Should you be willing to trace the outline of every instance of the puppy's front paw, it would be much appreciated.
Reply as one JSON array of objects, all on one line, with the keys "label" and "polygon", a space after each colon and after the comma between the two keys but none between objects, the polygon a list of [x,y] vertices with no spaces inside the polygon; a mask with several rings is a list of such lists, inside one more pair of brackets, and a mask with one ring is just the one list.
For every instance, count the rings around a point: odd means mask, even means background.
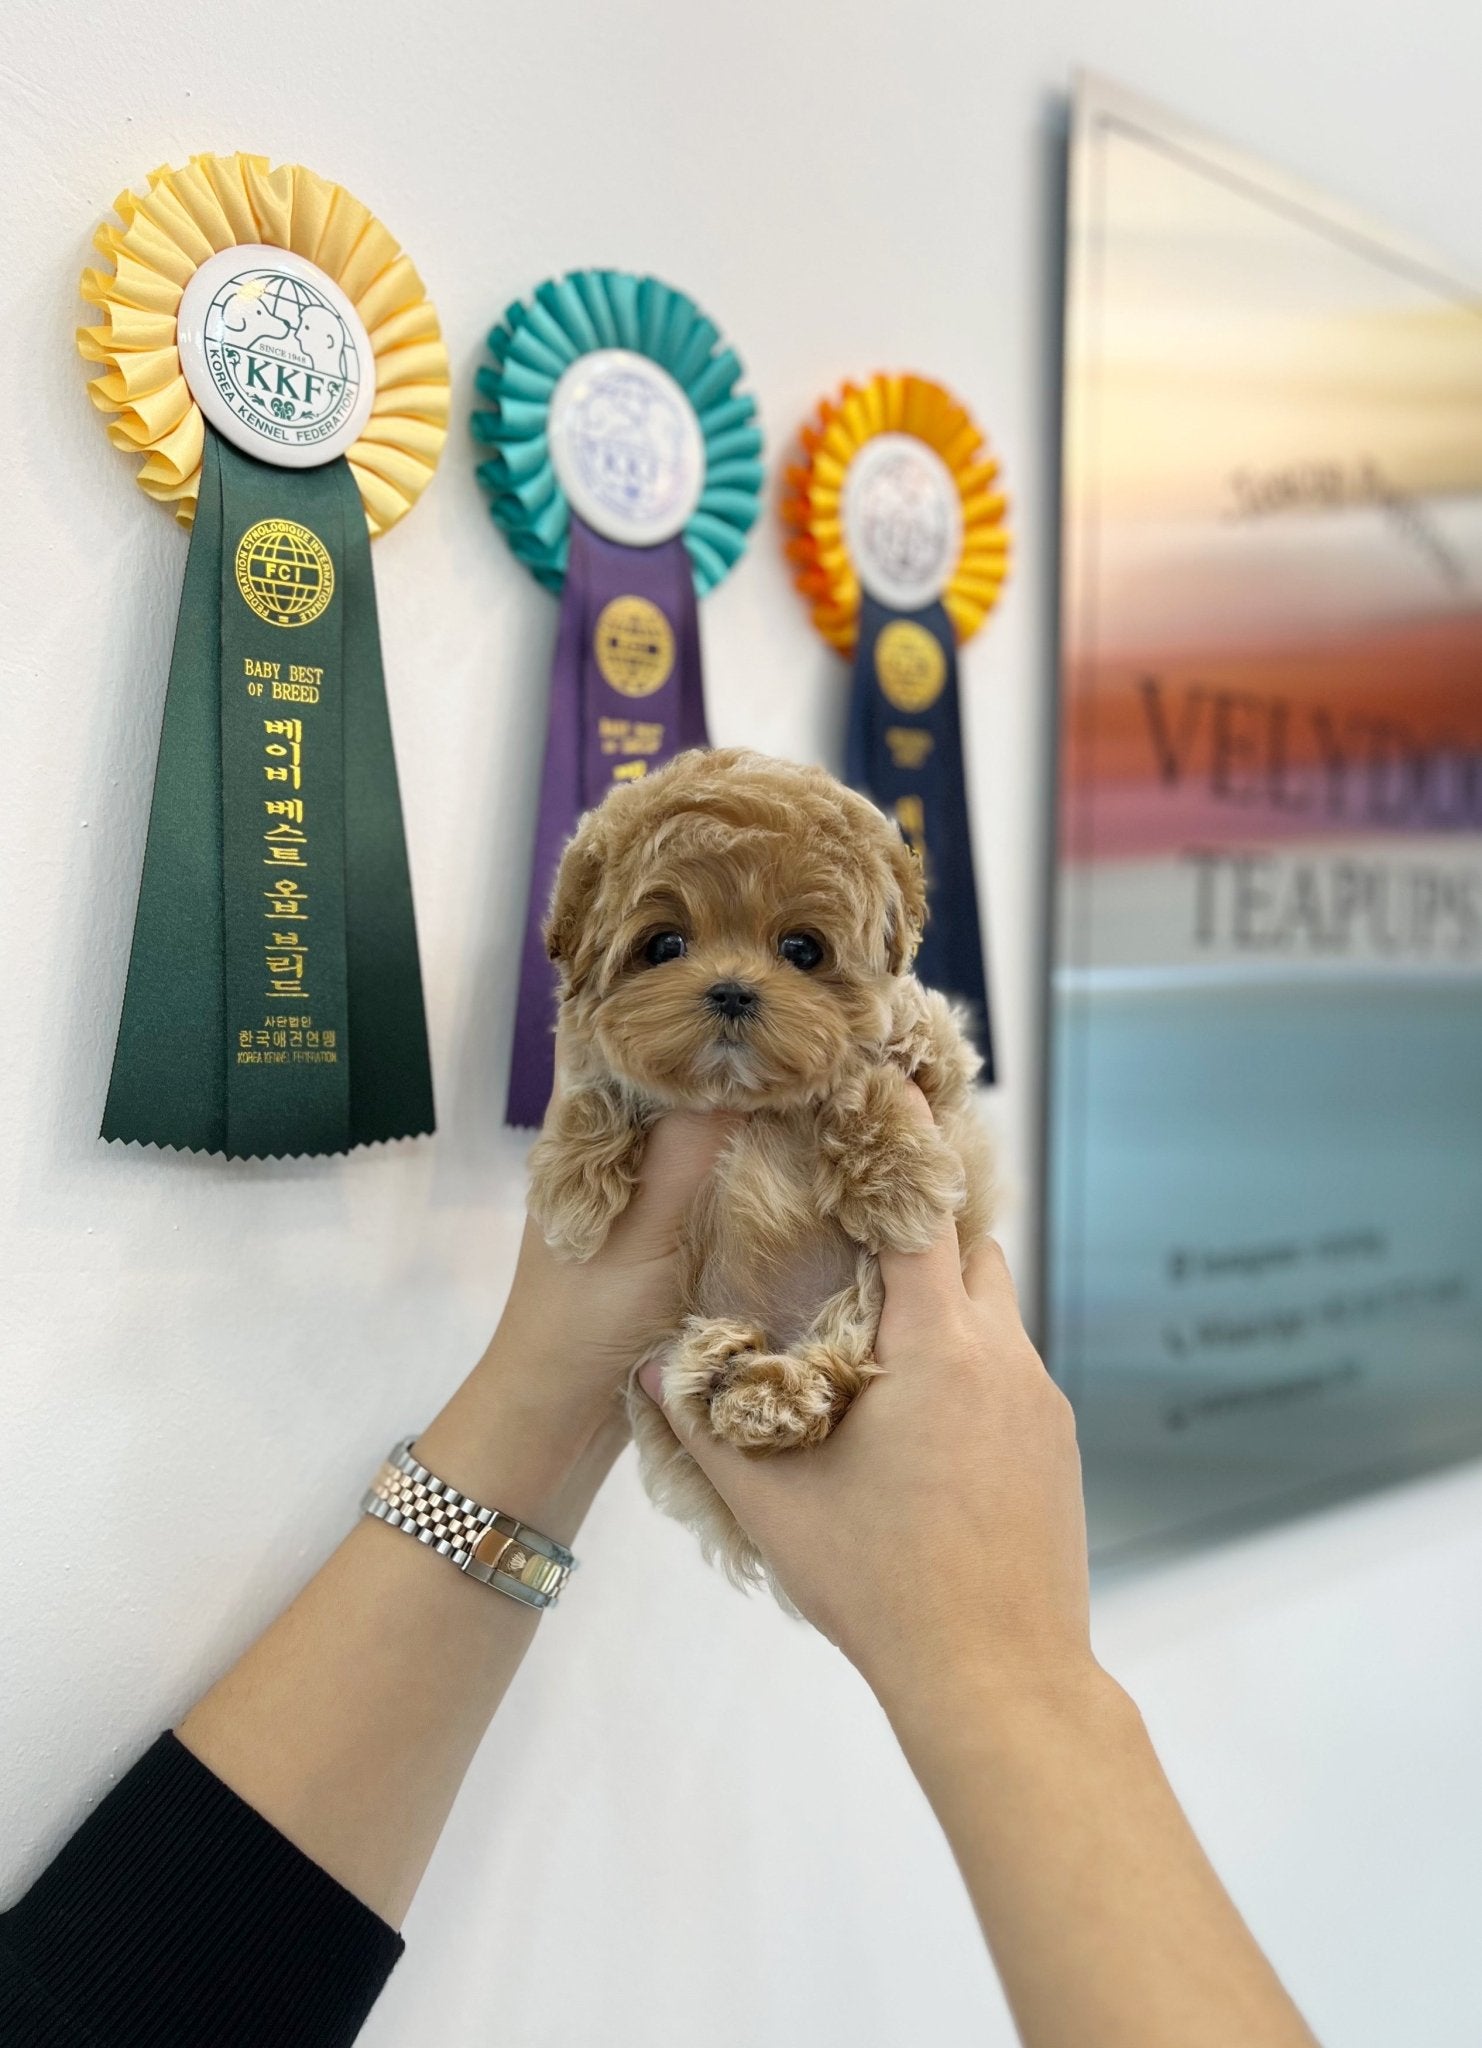
[{"label": "puppy's front paw", "polygon": [[961,1209],[966,1187],[961,1162],[933,1131],[916,1129],[892,1149],[889,1185],[882,1198],[873,1200],[860,1220],[868,1226],[873,1236],[859,1239],[870,1248],[912,1252],[926,1249],[936,1240],[945,1219]]},{"label": "puppy's front paw", "polygon": [[614,1216],[625,1206],[632,1185],[627,1175],[612,1163],[558,1151],[555,1147],[543,1157],[544,1139],[533,1154],[529,1207],[550,1248],[580,1262],[589,1259],[602,1247]]},{"label": "puppy's front paw", "polygon": [[965,1191],[962,1164],[933,1128],[916,1122],[907,1105],[902,1076],[886,1067],[868,1072],[850,1094],[830,1104],[818,1137],[822,1203],[849,1237],[869,1250],[920,1251],[934,1242],[945,1217],[961,1208]]},{"label": "puppy's front paw", "polygon": [[615,1218],[624,1210],[635,1186],[645,1133],[617,1101],[593,1089],[562,1100],[530,1156],[530,1210],[549,1246],[576,1260],[586,1260],[600,1249]]}]

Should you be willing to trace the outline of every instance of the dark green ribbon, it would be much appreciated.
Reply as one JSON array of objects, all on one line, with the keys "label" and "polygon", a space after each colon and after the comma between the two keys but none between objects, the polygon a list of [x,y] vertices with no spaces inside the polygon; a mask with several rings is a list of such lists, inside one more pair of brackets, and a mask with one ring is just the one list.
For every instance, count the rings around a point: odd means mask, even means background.
[{"label": "dark green ribbon", "polygon": [[[104,1137],[249,1157],[342,1152],[357,1144],[430,1132],[434,1119],[420,968],[365,519],[357,487],[344,460],[304,472],[272,468],[240,454],[209,431],[170,672],[124,1006],[102,1129]],[[244,537],[276,520],[312,535],[268,533],[243,553]]]}]

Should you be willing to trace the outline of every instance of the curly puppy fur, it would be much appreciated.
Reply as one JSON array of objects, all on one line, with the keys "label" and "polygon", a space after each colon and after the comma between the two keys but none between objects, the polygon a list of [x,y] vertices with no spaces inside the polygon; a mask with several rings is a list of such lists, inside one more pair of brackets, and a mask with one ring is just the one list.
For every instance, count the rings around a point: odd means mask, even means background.
[{"label": "curly puppy fur", "polygon": [[[649,1127],[667,1108],[733,1109],[745,1117],[690,1212],[681,1245],[682,1322],[657,1344],[667,1405],[688,1404],[716,1435],[758,1456],[822,1442],[870,1377],[882,1298],[878,1251],[922,1249],[953,1211],[964,1258],[982,1242],[992,1223],[993,1176],[988,1141],[972,1102],[979,1062],[952,1007],[909,972],[926,911],[920,864],[882,813],[822,771],[734,749],[685,753],[651,776],[618,788],[582,821],[562,860],[546,934],[561,980],[560,1094],[532,1156],[532,1211],[551,1246],[579,1260],[592,1256],[631,1196]],[[741,1584],[767,1579],[761,1559],[654,1405],[634,1386],[628,1404],[648,1489]],[[935,1114],[934,1131],[912,1120],[904,1082],[919,1084]]]}]

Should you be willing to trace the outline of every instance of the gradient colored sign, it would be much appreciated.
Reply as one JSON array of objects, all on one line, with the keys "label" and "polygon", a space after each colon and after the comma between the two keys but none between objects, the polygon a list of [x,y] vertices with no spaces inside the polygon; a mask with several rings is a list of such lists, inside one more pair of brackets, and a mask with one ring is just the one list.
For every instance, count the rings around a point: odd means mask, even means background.
[{"label": "gradient colored sign", "polygon": [[1050,1360],[1077,1403],[1097,1548],[1142,1548],[1297,1508],[1387,1473],[1482,1450],[1482,296],[1433,259],[1329,201],[1094,79],[1078,88],[1071,141],[1066,328],[1063,664],[1047,1274]]}]

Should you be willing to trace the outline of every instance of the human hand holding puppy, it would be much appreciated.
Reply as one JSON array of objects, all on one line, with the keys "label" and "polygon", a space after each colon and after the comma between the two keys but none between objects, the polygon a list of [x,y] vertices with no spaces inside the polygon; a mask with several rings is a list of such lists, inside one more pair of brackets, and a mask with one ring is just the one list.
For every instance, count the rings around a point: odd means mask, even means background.
[{"label": "human hand holding puppy", "polygon": [[[1006,1264],[991,1241],[962,1263],[950,1220],[924,1252],[881,1254],[886,1294],[875,1352],[880,1370],[822,1446],[802,1457],[758,1459],[715,1437],[691,1403],[670,1403],[667,1420],[755,1545],[785,1596],[848,1654],[876,1692],[955,1852],[1026,2048],[1188,2048],[1317,2048],[1314,2039],[1226,1894],[1177,1803],[1134,1704],[1096,1662],[1090,1640],[1086,1533],[1073,1416],[1025,1334]],[[665,1374],[656,1362],[639,1375],[648,1397],[663,1401]],[[912,1113],[929,1123],[925,1101],[912,1090]]]},{"label": "human hand holding puppy", "polygon": [[[920,1253],[881,1253],[885,1295],[875,1353],[880,1371],[824,1444],[805,1458],[757,1459],[714,1436],[690,1403],[664,1401],[664,1374],[657,1360],[642,1369],[640,1383],[756,1545],[790,1602],[850,1656],[890,1712],[909,1719],[918,1706],[968,1685],[1002,1698],[1076,1692],[1098,1676],[1090,1646],[1087,1552],[1079,1460],[1070,1405],[1046,1372],[1024,1329],[1006,1262],[990,1239],[963,1266],[951,1217],[945,1217],[933,1242]],[[913,1116],[925,1128],[933,1121],[921,1093],[909,1087]]]}]

